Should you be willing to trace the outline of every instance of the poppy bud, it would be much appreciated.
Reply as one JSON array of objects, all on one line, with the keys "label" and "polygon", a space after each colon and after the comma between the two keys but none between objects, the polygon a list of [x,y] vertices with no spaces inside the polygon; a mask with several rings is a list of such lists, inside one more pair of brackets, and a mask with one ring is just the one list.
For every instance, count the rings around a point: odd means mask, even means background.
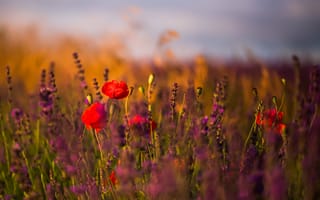
[{"label": "poppy bud", "polygon": [[150,85],[154,82],[154,78],[155,78],[154,74],[150,74],[148,80],[148,84]]}]

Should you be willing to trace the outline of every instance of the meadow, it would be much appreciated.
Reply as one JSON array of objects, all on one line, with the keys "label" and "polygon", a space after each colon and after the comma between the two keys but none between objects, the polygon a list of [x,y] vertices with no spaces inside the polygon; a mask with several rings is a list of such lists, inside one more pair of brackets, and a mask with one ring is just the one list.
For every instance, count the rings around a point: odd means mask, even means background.
[{"label": "meadow", "polygon": [[294,56],[280,60],[268,61],[251,56],[246,59],[233,59],[225,60],[198,55],[188,60],[175,59],[173,55],[163,54],[156,60],[131,59],[122,43],[105,43],[97,47],[91,46],[89,41],[65,37],[58,38],[50,43],[43,43],[32,30],[21,35],[0,29],[0,199],[207,199],[316,199],[320,194],[320,159],[320,136],[318,132],[320,128],[319,105],[320,99],[320,66],[310,60]]}]

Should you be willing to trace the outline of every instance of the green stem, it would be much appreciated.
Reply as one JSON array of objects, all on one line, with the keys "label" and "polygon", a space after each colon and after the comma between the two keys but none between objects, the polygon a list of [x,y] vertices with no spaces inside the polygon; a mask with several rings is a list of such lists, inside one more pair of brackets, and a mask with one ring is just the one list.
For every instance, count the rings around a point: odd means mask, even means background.
[{"label": "green stem", "polygon": [[28,173],[29,177],[30,180],[32,185],[33,189],[35,189],[34,181],[31,169],[29,163],[29,162],[26,156],[24,151],[22,151],[22,157],[24,158]]},{"label": "green stem", "polygon": [[3,140],[5,152],[7,171],[9,171],[10,167],[11,160],[10,157],[8,144],[5,132],[3,130],[1,131],[2,133]]},{"label": "green stem", "polygon": [[[98,136],[96,132],[97,131],[93,131],[94,136],[98,145],[100,156],[100,160],[99,173],[99,177],[102,190],[102,192],[104,191],[103,180],[103,172],[102,174],[103,170],[102,168],[104,161],[104,157],[101,144]],[[117,199],[115,192],[115,190],[113,186],[113,183],[110,181],[109,176],[110,176],[108,172],[106,170],[106,174],[107,178],[106,177],[107,182],[111,189],[112,198],[115,199]]]},{"label": "green stem", "polygon": [[43,195],[44,196],[46,200],[48,199],[46,192],[46,186],[43,174],[41,171],[40,175],[41,183],[42,189],[41,187]]},{"label": "green stem", "polygon": [[40,120],[37,120],[36,125],[36,130],[34,132],[34,136],[35,150],[35,154],[38,155],[40,143]]},{"label": "green stem", "polygon": [[242,157],[244,155],[245,151],[247,148],[248,143],[251,137],[253,130],[255,126],[255,122],[253,122],[250,129],[248,136],[245,141],[244,147],[242,151]]},{"label": "green stem", "polygon": [[285,96],[285,90],[283,94],[282,93],[281,102],[279,108],[280,112],[284,104]]},{"label": "green stem", "polygon": [[315,107],[315,111],[312,117],[309,128],[310,130],[312,128],[314,121],[317,115],[318,110],[318,106],[316,104]]},{"label": "green stem", "polygon": [[[181,110],[180,110],[178,118],[177,125],[180,123],[181,116],[182,116],[185,104],[185,98],[186,94],[184,92],[183,96]],[[177,126],[176,127],[177,129]]]},{"label": "green stem", "polygon": [[128,140],[129,134],[129,129],[130,131],[128,116],[129,116],[128,113],[128,106],[129,94],[126,98],[124,106],[125,110],[125,121],[126,125],[125,134],[125,141],[126,145],[129,145],[129,138]]},{"label": "green stem", "polygon": [[[151,144],[153,149],[152,150],[154,151],[150,151],[150,147],[148,148],[149,150],[149,152],[151,152],[150,156],[153,161],[155,158],[155,150],[154,133],[152,127],[152,118],[149,117],[150,136]],[[148,84],[147,95],[148,111],[148,112],[151,117],[152,113],[151,96],[151,86],[152,82],[149,81]]]}]

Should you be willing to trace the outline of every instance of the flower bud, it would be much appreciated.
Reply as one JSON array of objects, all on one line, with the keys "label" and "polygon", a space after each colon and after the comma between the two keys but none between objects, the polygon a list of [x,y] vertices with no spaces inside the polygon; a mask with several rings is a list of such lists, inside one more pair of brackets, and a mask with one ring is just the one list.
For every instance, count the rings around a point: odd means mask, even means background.
[{"label": "flower bud", "polygon": [[155,77],[154,74],[150,74],[148,80],[148,84],[151,85],[154,81]]}]

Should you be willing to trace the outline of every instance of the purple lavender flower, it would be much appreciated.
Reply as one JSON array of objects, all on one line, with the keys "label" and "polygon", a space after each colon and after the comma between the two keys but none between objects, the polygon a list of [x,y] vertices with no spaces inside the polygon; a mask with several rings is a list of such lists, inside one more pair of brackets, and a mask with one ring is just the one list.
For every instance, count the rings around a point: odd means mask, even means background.
[{"label": "purple lavender flower", "polygon": [[69,187],[70,191],[76,195],[80,195],[84,194],[87,190],[87,187],[83,185],[74,185]]},{"label": "purple lavender flower", "polygon": [[19,143],[15,142],[14,143],[12,147],[13,151],[18,152],[22,151],[21,150],[21,145]]},{"label": "purple lavender flower", "polygon": [[98,187],[99,188],[94,178],[88,178],[88,182],[87,180],[85,187],[86,185],[86,192],[87,192],[90,199],[99,199],[100,195],[99,191]]},{"label": "purple lavender flower", "polygon": [[60,148],[60,150],[65,149],[67,149],[67,145],[65,139],[61,136],[59,136],[50,140],[50,144],[53,148],[53,149],[58,151]]},{"label": "purple lavender flower", "polygon": [[267,195],[268,199],[274,200],[283,199],[287,199],[287,189],[286,178],[284,172],[284,170],[279,166],[275,166],[266,176],[266,183],[267,181],[266,188],[267,192],[266,197]]},{"label": "purple lavender flower", "polygon": [[255,146],[251,144],[248,148],[246,152],[242,161],[241,160],[240,172],[244,174],[248,174],[249,173],[256,167],[257,163],[257,161],[259,153]]},{"label": "purple lavender flower", "polygon": [[68,175],[76,175],[77,171],[77,168],[75,166],[67,164],[65,167],[65,170]]},{"label": "purple lavender flower", "polygon": [[204,135],[208,135],[208,128],[209,130],[208,124],[209,118],[208,116],[204,116],[201,120],[201,134]]},{"label": "purple lavender flower", "polygon": [[16,123],[20,123],[22,121],[23,117],[23,111],[21,109],[17,108],[13,108],[11,112],[11,116],[12,118],[15,122]]},{"label": "purple lavender flower", "polygon": [[55,189],[54,185],[53,185],[50,183],[49,182],[46,186],[46,196],[49,200],[53,200],[56,199],[55,194]]},{"label": "purple lavender flower", "polygon": [[154,168],[151,173],[151,179],[146,189],[148,194],[153,199],[164,199],[173,198],[173,199],[177,198],[186,199],[188,195],[186,185],[186,181],[182,178],[185,176],[183,172],[180,167],[181,167],[177,162],[177,160],[170,156],[163,159],[162,164]]},{"label": "purple lavender flower", "polygon": [[6,194],[4,198],[4,200],[9,200],[13,199],[13,195]]},{"label": "purple lavender flower", "polygon": [[54,91],[51,88],[47,87],[43,87],[39,89],[41,90],[40,91],[39,95],[40,99],[39,104],[41,106],[42,110],[42,114],[45,116],[50,117],[52,113],[53,108],[54,94],[53,95]]}]

